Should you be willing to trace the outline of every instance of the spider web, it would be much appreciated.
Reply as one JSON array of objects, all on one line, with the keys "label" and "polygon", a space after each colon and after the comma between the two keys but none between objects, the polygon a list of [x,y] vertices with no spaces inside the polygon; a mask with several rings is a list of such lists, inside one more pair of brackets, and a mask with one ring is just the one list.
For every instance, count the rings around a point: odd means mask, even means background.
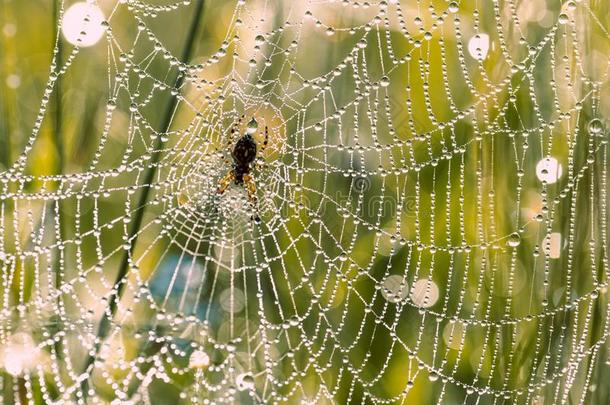
[{"label": "spider web", "polygon": [[[0,177],[0,247],[2,266],[2,313],[0,329],[3,398],[20,403],[105,402],[162,403],[173,398],[190,403],[238,402],[495,403],[504,401],[558,403],[608,400],[608,389],[599,384],[608,376],[607,229],[607,168],[608,54],[607,7],[592,1],[546,2],[244,1],[208,4],[194,43],[209,50],[181,61],[189,21],[197,17],[198,0],[172,2],[119,1],[89,2],[105,14],[104,39],[92,48],[107,72],[99,130],[86,135],[94,151],[83,167],[60,174],[36,172],[32,151],[41,143],[56,89],[82,85],[76,73],[93,54],[82,45],[98,23],[88,14],[83,17],[81,39],[70,45],[61,36],[61,19],[48,81],[32,131],[15,163]],[[260,154],[254,171],[261,223],[254,223],[245,188],[235,185],[219,196],[218,181],[231,169],[229,133],[242,115],[259,123],[258,143],[264,126],[270,127],[269,147]],[[169,111],[171,125],[164,129],[162,111]],[[73,2],[60,3],[61,15]]]}]

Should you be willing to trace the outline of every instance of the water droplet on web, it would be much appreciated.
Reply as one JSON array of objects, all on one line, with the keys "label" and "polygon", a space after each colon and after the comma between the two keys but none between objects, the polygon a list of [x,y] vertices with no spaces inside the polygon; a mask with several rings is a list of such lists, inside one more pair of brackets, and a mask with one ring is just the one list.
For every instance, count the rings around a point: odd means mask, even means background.
[{"label": "water droplet on web", "polygon": [[595,136],[600,134],[603,132],[604,128],[603,124],[601,120],[597,118],[595,118],[588,122],[588,131],[590,134]]},{"label": "water droplet on web", "polygon": [[564,13],[561,13],[558,18],[558,20],[560,24],[564,24],[568,23],[569,19],[568,15]]},{"label": "water droplet on web", "polygon": [[383,76],[380,81],[380,85],[383,87],[388,87],[390,83],[390,81],[388,77],[387,76]]},{"label": "water droplet on web", "polygon": [[208,367],[210,363],[210,359],[208,355],[208,354],[201,350],[195,350],[191,355],[189,359],[189,367],[192,368],[206,368]]},{"label": "water droplet on web", "polygon": [[325,33],[326,33],[327,36],[331,36],[335,34],[335,30],[331,27],[328,27]]},{"label": "water droplet on web", "polygon": [[249,134],[253,134],[258,128],[258,124],[254,117],[248,123],[246,132]]},{"label": "water droplet on web", "polygon": [[453,13],[455,13],[459,11],[459,7],[457,3],[458,2],[451,2],[449,5],[449,11]]},{"label": "water droplet on web", "polygon": [[254,387],[254,383],[255,383],[253,375],[251,373],[247,372],[248,373],[243,373],[238,375],[236,378],[236,383],[237,389],[241,391],[252,390]]},{"label": "water droplet on web", "polygon": [[257,35],[255,38],[255,44],[260,46],[261,45],[265,43],[265,39],[264,36],[260,35]]},{"label": "water droplet on web", "polygon": [[551,259],[556,259],[560,257],[561,251],[561,233],[555,232],[547,235],[544,239],[542,244],[544,253]]},{"label": "water droplet on web", "polygon": [[519,246],[521,242],[521,238],[519,233],[517,232],[513,232],[509,237],[507,243],[510,247],[515,247]]}]

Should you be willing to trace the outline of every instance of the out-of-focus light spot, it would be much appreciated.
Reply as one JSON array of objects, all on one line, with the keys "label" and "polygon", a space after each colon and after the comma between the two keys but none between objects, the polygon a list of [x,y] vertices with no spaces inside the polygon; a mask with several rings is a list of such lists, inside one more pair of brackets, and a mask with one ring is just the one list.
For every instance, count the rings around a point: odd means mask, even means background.
[{"label": "out-of-focus light spot", "polygon": [[543,244],[543,251],[549,258],[556,259],[560,257],[561,243],[561,233],[552,233],[547,235],[544,239]]},{"label": "out-of-focus light spot", "polygon": [[200,285],[201,281],[204,276],[205,270],[203,266],[200,262],[192,262],[190,263],[185,263],[181,266],[180,270],[185,280],[185,288],[189,289]]},{"label": "out-of-focus light spot", "polygon": [[209,355],[205,352],[201,350],[196,350],[192,352],[192,353],[189,359],[189,368],[207,368],[210,363],[210,359]]},{"label": "out-of-focus light spot", "polygon": [[62,24],[62,32],[66,40],[73,45],[78,45],[84,47],[88,47],[97,43],[105,33],[105,29],[101,23],[106,19],[100,8],[95,5],[82,2],[77,2],[68,8],[64,14]]},{"label": "out-of-focus light spot", "polygon": [[403,300],[408,297],[409,291],[409,287],[406,281],[404,281],[403,277],[399,275],[391,275],[385,278],[383,283],[383,287],[381,291],[382,295],[388,302],[395,303],[399,302]]},{"label": "out-of-focus light spot", "polygon": [[461,348],[462,344],[462,340],[464,336],[465,332],[464,325],[460,322],[450,322],[444,327],[443,332],[443,338],[447,346],[452,349],[457,350]]},{"label": "out-of-focus light spot", "polygon": [[14,89],[18,88],[21,84],[21,80],[20,76],[15,74],[10,74],[6,79],[6,84],[9,88]]},{"label": "out-of-focus light spot", "polygon": [[480,60],[484,60],[488,53],[490,45],[490,39],[488,34],[482,33],[478,33],[472,37],[469,41],[468,46],[468,50],[471,56],[475,59]]},{"label": "out-of-focus light spot", "polygon": [[396,249],[398,245],[397,240],[393,239],[390,235],[395,235],[395,229],[385,229],[384,235],[380,236],[378,243],[379,249],[379,253],[385,256],[389,256],[389,255],[393,254],[393,248]]},{"label": "out-of-focus light spot", "polygon": [[[234,262],[234,258],[235,252],[232,244],[226,243],[218,243],[213,246],[215,256],[219,262],[229,266]],[[231,271],[235,271],[242,270],[242,268],[238,266],[230,267]],[[230,190],[226,193],[231,193],[232,191]],[[233,211],[243,213],[243,211],[237,211]],[[233,204],[232,200],[229,204]]]},{"label": "out-of-focus light spot", "polygon": [[18,376],[34,368],[37,364],[38,350],[31,336],[26,333],[17,333],[9,338],[8,342],[3,346],[0,352],[0,356],[4,369],[10,374],[14,376]]},{"label": "out-of-focus light spot", "polygon": [[433,281],[426,279],[419,279],[413,286],[410,296],[411,299],[415,305],[421,308],[427,308],[433,306],[437,301],[439,297],[439,290],[437,286]]},{"label": "out-of-focus light spot", "polygon": [[219,298],[221,307],[227,312],[236,313],[240,312],[243,310],[245,303],[245,298],[243,293],[241,289],[237,288],[228,288],[222,292]]},{"label": "out-of-focus light spot", "polygon": [[537,22],[541,26],[547,28],[551,26],[555,23],[554,19],[555,19],[554,15],[543,5],[537,4],[534,2],[521,2],[517,10],[517,15],[520,20],[524,21],[533,22]]},{"label": "out-of-focus light spot", "polygon": [[550,11],[545,8],[539,10],[537,14],[536,19],[539,25],[544,28],[549,28],[554,24],[554,20],[553,15]]},{"label": "out-of-focus light spot", "polygon": [[124,360],[126,352],[122,339],[115,337],[101,347],[99,355],[99,358],[104,361],[107,368],[112,368],[116,364]]},{"label": "out-of-focus light spot", "polygon": [[544,181],[549,184],[555,183],[562,175],[562,167],[558,160],[552,157],[545,157],[538,162],[536,166],[536,175],[540,181]]},{"label": "out-of-focus light spot", "polygon": [[539,214],[542,210],[544,206],[542,196],[538,192],[531,190],[527,190],[524,194],[522,206],[521,211],[522,218],[525,220],[529,220]]},{"label": "out-of-focus light spot", "polygon": [[15,24],[11,23],[8,23],[3,26],[3,34],[7,37],[12,37],[16,34],[17,28]]}]

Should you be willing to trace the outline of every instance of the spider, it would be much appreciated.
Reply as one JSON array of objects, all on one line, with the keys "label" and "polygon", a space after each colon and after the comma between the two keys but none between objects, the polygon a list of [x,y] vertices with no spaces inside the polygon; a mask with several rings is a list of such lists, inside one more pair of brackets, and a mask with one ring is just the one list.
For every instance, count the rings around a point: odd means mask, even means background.
[{"label": "spider", "polygon": [[[254,117],[248,124],[244,135],[238,139],[231,151],[231,156],[233,160],[232,169],[219,181],[218,186],[217,193],[222,195],[233,181],[237,185],[244,185],[247,193],[250,204],[255,212],[257,212],[257,205],[256,186],[253,175],[251,174],[252,166],[257,156],[257,153],[262,153],[268,145],[268,127],[265,125],[265,138],[261,148],[257,151],[257,143],[253,136],[258,128],[258,124]],[[228,146],[230,149],[236,133],[241,125],[244,115],[242,115],[232,128]],[[257,213],[253,218],[256,222],[260,222],[260,218]]]}]

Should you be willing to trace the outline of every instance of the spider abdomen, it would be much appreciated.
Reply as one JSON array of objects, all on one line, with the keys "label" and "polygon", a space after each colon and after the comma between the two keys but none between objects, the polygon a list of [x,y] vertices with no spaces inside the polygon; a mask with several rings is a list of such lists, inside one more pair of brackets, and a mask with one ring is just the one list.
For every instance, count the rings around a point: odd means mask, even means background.
[{"label": "spider abdomen", "polygon": [[243,182],[243,175],[248,174],[250,170],[250,164],[255,161],[257,150],[257,145],[254,139],[250,134],[246,134],[238,140],[232,152],[232,157],[234,162],[235,182],[239,183]]}]

